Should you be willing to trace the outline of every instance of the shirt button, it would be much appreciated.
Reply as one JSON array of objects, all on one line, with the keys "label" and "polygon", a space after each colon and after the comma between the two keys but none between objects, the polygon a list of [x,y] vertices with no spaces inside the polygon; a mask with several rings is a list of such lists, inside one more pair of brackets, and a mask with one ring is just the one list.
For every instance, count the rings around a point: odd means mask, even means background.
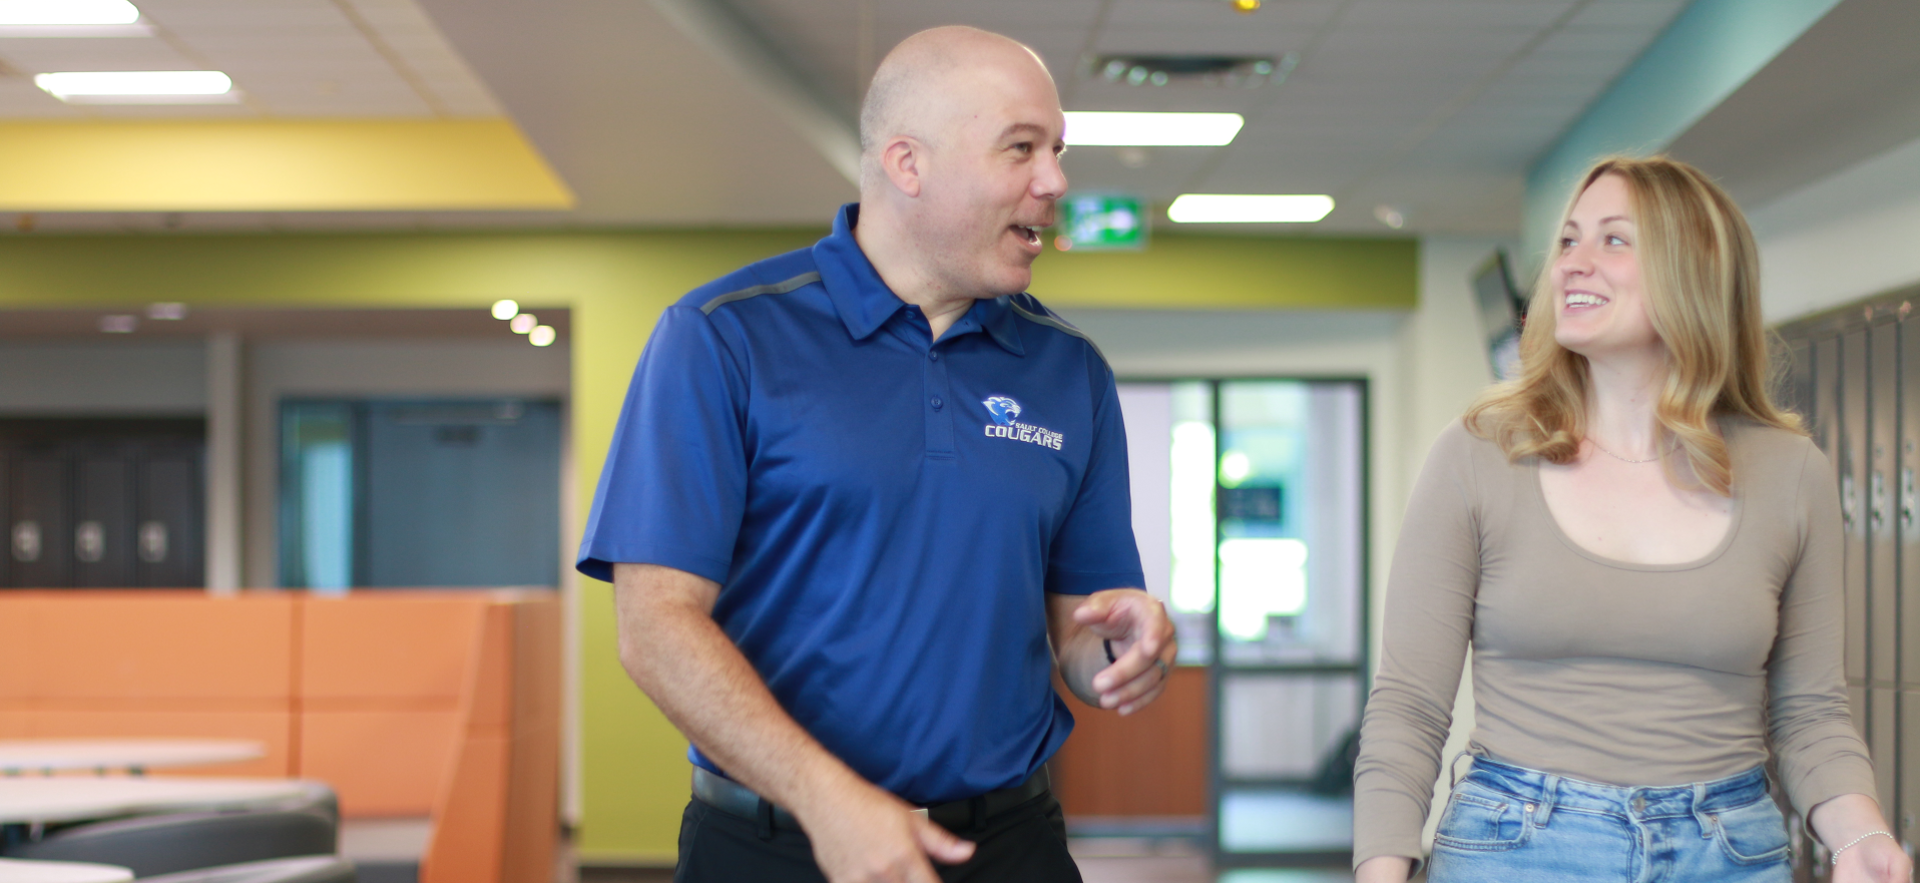
[{"label": "shirt button", "polygon": [[934,397],[931,401],[932,407],[937,410],[943,407],[943,400],[938,397]]},{"label": "shirt button", "polygon": [[940,357],[937,351],[929,351],[928,358],[932,361],[937,362]]}]

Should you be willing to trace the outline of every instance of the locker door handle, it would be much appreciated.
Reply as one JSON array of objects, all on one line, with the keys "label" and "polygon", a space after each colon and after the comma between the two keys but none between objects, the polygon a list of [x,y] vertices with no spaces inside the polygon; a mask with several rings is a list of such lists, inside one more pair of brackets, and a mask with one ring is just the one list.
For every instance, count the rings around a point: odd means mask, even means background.
[{"label": "locker door handle", "polygon": [[166,560],[168,553],[168,533],[166,524],[161,521],[148,521],[141,524],[138,531],[138,546],[140,559],[147,563],[160,563]]},{"label": "locker door handle", "polygon": [[1884,473],[1875,470],[1870,476],[1870,529],[1877,534],[1885,527],[1887,520],[1888,493]]},{"label": "locker door handle", "polygon": [[105,556],[105,535],[103,526],[97,521],[83,521],[75,529],[75,555],[81,562],[94,563],[101,561]]},{"label": "locker door handle", "polygon": [[15,524],[11,533],[12,554],[15,560],[24,563],[38,562],[42,549],[42,540],[40,527],[36,521],[24,520]]},{"label": "locker door handle", "polygon": [[1841,498],[1843,513],[1843,523],[1848,527],[1853,526],[1858,505],[1858,494],[1855,479],[1849,471],[1841,476]]},{"label": "locker door handle", "polygon": [[1902,532],[1910,540],[1915,539],[1913,535],[1916,503],[1915,475],[1912,467],[1902,469],[1900,496],[1900,523]]}]

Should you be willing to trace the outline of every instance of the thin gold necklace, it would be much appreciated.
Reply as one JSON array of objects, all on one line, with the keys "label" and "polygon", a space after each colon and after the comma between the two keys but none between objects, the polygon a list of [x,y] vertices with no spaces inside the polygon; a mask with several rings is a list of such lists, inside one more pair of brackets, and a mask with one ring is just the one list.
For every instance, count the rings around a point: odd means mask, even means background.
[{"label": "thin gold necklace", "polygon": [[1678,450],[1680,444],[1677,440],[1672,448],[1651,458],[1637,460],[1623,457],[1614,453],[1602,446],[1593,438],[1589,436],[1585,439],[1599,450],[1616,459],[1629,464],[1641,464],[1658,461]]}]

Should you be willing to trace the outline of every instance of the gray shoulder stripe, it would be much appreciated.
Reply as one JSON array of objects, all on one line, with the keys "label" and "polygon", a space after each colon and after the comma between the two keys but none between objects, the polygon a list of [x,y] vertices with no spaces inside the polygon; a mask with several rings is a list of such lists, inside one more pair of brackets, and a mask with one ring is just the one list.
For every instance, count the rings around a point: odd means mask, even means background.
[{"label": "gray shoulder stripe", "polygon": [[1104,354],[1092,339],[1076,328],[1048,315],[1035,313],[1026,309],[1010,298],[1008,304],[1016,314],[1038,324],[1053,328],[1069,335],[1080,339],[1087,343],[1111,370],[1111,366]]},{"label": "gray shoulder stripe", "polygon": [[704,304],[700,309],[703,314],[709,315],[720,306],[766,294],[784,294],[804,286],[822,280],[818,271],[810,271],[780,282],[759,285],[719,295]]}]

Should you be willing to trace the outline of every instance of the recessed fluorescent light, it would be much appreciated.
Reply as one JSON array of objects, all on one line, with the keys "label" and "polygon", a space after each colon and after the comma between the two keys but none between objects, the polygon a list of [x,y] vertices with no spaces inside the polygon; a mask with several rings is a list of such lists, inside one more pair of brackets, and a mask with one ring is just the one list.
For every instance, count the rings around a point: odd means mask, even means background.
[{"label": "recessed fluorescent light", "polygon": [[540,347],[548,346],[556,340],[557,332],[553,327],[545,325],[539,325],[529,333],[528,338],[532,345]]},{"label": "recessed fluorescent light", "polygon": [[1244,124],[1244,117],[1235,113],[1170,112],[1166,113],[1134,112],[1082,112],[1066,112],[1065,142],[1072,146],[1221,146],[1230,143]]},{"label": "recessed fluorescent light", "polygon": [[72,103],[195,103],[236,101],[230,77],[220,71],[123,71],[119,72],[63,72],[38,74],[33,78],[37,86],[63,100]]},{"label": "recessed fluorescent light", "polygon": [[125,25],[135,23],[140,17],[138,9],[126,0],[0,0],[0,25]]},{"label": "recessed fluorescent light", "polygon": [[1308,223],[1320,221],[1335,207],[1331,196],[1320,195],[1196,194],[1185,194],[1178,197],[1169,208],[1168,217],[1176,223]]},{"label": "recessed fluorescent light", "polygon": [[516,334],[527,334],[534,330],[539,324],[537,319],[532,313],[519,313],[511,318],[510,329]]},{"label": "recessed fluorescent light", "polygon": [[492,305],[491,314],[495,319],[504,320],[510,320],[519,314],[519,305],[513,299],[502,299],[497,301]]}]

